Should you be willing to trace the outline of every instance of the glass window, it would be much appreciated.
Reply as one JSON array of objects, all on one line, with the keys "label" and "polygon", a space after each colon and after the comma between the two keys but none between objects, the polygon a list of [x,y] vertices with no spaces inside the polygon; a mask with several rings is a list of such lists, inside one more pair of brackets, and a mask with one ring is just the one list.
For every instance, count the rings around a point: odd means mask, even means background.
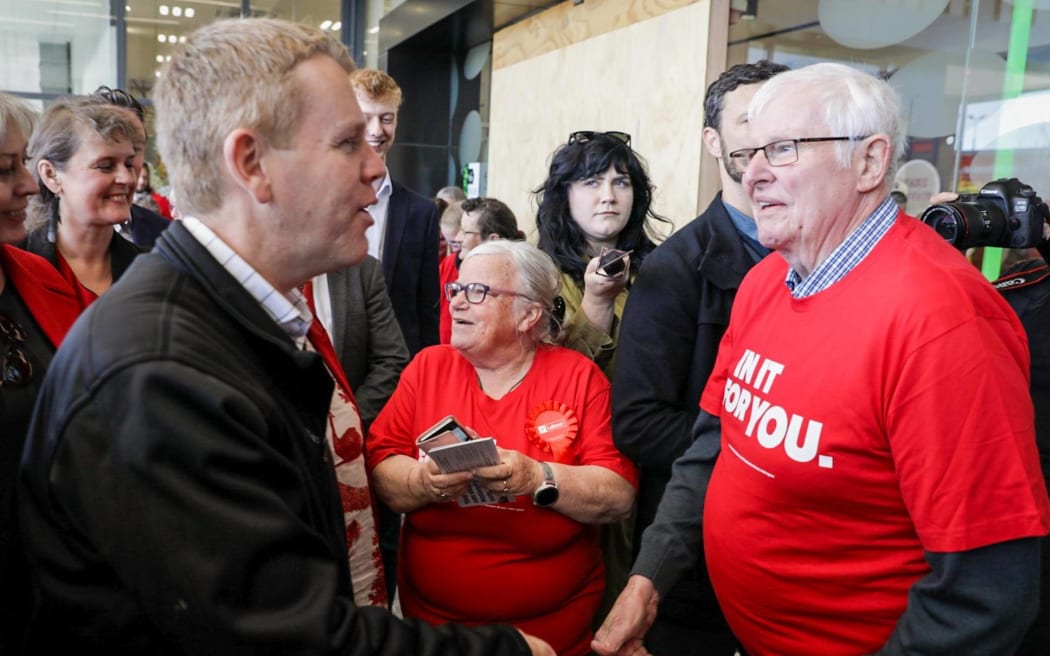
[{"label": "glass window", "polygon": [[338,38],[342,38],[341,0],[252,0],[252,12],[257,15],[265,15],[300,23],[309,24],[331,32]]},{"label": "glass window", "polygon": [[176,0],[125,0],[126,46],[126,89],[140,99],[147,99],[151,97],[154,84],[162,66],[178,43],[190,32],[217,19],[240,17],[240,3],[235,1],[208,0],[204,2]]},{"label": "glass window", "polygon": [[109,0],[0,0],[0,89],[39,98],[91,91],[101,84],[112,84],[115,76],[116,46],[115,30],[111,25]]}]

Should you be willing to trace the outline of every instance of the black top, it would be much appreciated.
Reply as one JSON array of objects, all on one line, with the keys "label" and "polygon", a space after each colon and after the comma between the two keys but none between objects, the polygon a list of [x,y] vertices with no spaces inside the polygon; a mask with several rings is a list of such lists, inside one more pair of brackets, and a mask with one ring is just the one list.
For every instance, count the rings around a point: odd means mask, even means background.
[{"label": "black top", "polygon": [[[121,277],[136,257],[147,250],[122,238],[113,230],[109,251],[112,279],[114,283]],[[37,228],[29,233],[24,243],[20,247],[47,260],[58,270],[58,254],[56,244],[48,239],[48,226],[44,225]]]},{"label": "black top", "polygon": [[28,593],[28,580],[23,556],[17,540],[14,493],[16,477],[25,437],[34,403],[53,354],[52,346],[33,318],[12,284],[8,281],[0,295],[0,320],[11,322],[17,326],[25,341],[16,343],[0,330],[0,366],[6,368],[13,358],[12,349],[18,347],[30,362],[31,372],[27,384],[17,385],[0,382],[0,583],[0,653],[8,653],[25,625],[28,609],[25,599]]}]

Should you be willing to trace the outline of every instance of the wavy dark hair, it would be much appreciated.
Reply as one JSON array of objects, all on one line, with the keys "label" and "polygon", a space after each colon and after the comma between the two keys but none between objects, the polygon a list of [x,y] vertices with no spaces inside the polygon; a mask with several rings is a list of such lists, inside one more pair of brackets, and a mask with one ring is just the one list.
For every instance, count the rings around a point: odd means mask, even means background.
[{"label": "wavy dark hair", "polygon": [[589,260],[585,234],[570,214],[568,190],[572,183],[602,174],[612,166],[620,173],[629,175],[634,195],[629,219],[617,239],[617,248],[631,251],[631,270],[636,271],[648,253],[656,247],[656,241],[663,237],[655,229],[655,222],[670,225],[670,221],[654,212],[651,207],[654,189],[649,179],[644,161],[623,141],[600,133],[587,140],[563,144],[553,153],[547,179],[534,193],[538,201],[537,226],[539,233],[538,247],[552,258],[562,272],[568,274],[582,290],[584,286],[584,274]]}]

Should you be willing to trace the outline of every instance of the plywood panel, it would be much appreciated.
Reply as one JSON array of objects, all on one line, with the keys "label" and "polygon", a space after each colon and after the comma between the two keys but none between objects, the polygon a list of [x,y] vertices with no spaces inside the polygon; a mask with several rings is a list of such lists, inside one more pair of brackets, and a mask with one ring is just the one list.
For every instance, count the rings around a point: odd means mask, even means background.
[{"label": "plywood panel", "polygon": [[710,1],[701,1],[493,71],[489,133],[488,194],[506,202],[514,211],[523,230],[535,241],[535,204],[531,191],[544,182],[551,153],[575,130],[624,130],[633,135],[633,148],[647,161],[650,177],[656,186],[655,209],[679,226],[696,216],[701,151],[702,101],[706,85],[706,66]]},{"label": "plywood panel", "polygon": [[497,69],[583,41],[666,13],[694,3],[699,0],[587,0],[578,6],[567,0],[559,5],[508,28],[500,33],[500,38],[493,46],[493,68]]}]

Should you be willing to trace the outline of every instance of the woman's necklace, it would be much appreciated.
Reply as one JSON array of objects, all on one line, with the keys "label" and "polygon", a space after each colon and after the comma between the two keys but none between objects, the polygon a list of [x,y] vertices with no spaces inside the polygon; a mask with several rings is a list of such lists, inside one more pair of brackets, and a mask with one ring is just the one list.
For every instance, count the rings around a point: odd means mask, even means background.
[{"label": "woman's necklace", "polygon": [[[530,360],[523,373],[518,377],[516,381],[507,388],[499,398],[505,396],[518,387],[523,381],[531,369],[532,361]],[[479,374],[476,373],[478,384],[482,391],[488,394],[482,381]]]}]

